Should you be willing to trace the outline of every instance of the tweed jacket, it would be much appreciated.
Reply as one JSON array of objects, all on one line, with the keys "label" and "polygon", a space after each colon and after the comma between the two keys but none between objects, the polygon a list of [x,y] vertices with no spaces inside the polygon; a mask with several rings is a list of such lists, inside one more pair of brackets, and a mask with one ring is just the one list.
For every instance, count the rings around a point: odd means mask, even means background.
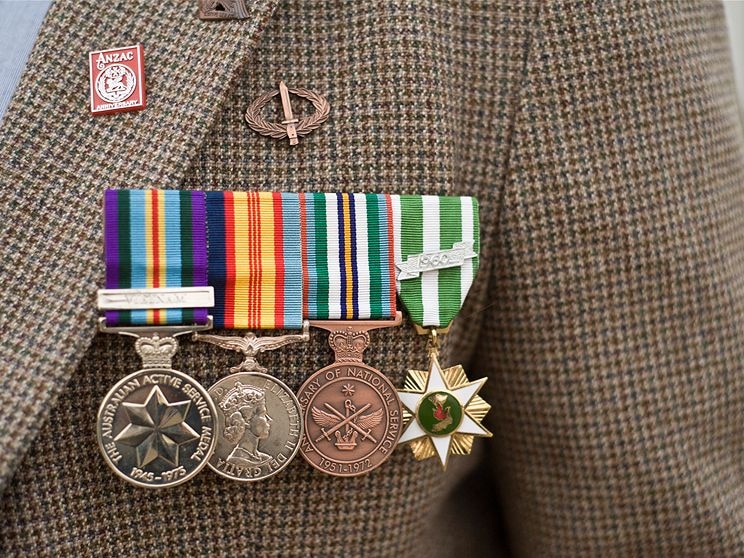
[{"label": "tweed jacket", "polygon": [[[251,0],[245,21],[199,21],[195,3],[181,0],[57,0],[51,7],[0,133],[3,299],[0,386],[0,554],[4,556],[400,556],[742,556],[744,547],[744,138],[737,108],[721,5],[698,2],[556,2],[436,0]],[[96,333],[95,292],[103,283],[101,205],[104,188],[308,191],[359,191],[472,195],[481,201],[482,264],[473,289],[443,348],[442,362],[464,362],[472,377],[489,376],[484,395],[494,406],[485,423],[495,434],[443,474],[436,460],[416,462],[405,447],[373,473],[355,479],[321,475],[298,457],[282,474],[247,486],[204,471],[188,483],[162,492],[133,488],[110,473],[96,448],[96,407],[112,384],[140,366],[130,340]],[[241,117],[249,102],[281,80],[325,94],[333,107],[330,120],[295,147],[251,132]],[[98,118],[88,113],[87,51],[144,43],[149,107],[145,110]],[[376,332],[365,359],[401,387],[407,369],[426,363],[426,342],[409,325]],[[292,388],[333,359],[323,334],[314,332],[308,346],[289,346],[266,355],[261,362]],[[209,386],[241,357],[210,345],[184,342],[173,364]]]}]

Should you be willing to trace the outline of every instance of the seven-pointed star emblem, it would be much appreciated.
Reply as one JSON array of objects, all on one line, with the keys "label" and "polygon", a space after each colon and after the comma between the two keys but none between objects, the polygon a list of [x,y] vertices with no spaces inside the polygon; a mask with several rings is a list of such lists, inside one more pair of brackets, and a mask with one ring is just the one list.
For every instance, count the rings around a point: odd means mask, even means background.
[{"label": "seven-pointed star emblem", "polygon": [[399,444],[413,442],[414,455],[419,460],[436,454],[445,469],[451,453],[469,453],[473,437],[489,437],[493,435],[479,422],[491,407],[477,395],[486,380],[485,378],[471,382],[467,380],[461,366],[456,366],[442,370],[437,358],[432,356],[429,371],[410,371],[405,390],[398,390],[398,394],[405,409],[411,417],[399,440]]},{"label": "seven-pointed star emblem", "polygon": [[130,423],[115,437],[115,441],[136,448],[137,462],[138,467],[144,467],[159,457],[175,467],[179,466],[179,446],[200,437],[185,421],[191,402],[187,400],[174,403],[170,403],[158,386],[154,386],[143,404],[138,404],[125,402],[121,403],[128,415]]}]

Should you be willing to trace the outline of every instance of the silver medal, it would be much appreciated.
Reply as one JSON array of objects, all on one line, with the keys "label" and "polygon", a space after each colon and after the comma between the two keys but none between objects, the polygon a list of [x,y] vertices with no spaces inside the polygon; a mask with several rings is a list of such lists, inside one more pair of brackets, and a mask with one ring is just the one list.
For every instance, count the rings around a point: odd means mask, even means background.
[{"label": "silver medal", "polygon": [[209,461],[216,443],[217,413],[215,405],[208,393],[197,381],[186,374],[171,368],[171,360],[178,347],[176,337],[161,337],[155,332],[151,337],[138,337],[136,344],[137,353],[142,357],[143,369],[128,375],[117,383],[107,394],[99,408],[97,424],[97,439],[107,464],[118,476],[131,483],[141,487],[156,488],[178,485],[195,476]]},{"label": "silver medal", "polygon": [[252,481],[264,479],[281,471],[296,455],[303,432],[299,401],[284,383],[268,375],[259,373],[237,373],[222,379],[208,390],[217,405],[218,424],[217,433],[217,444],[209,465],[214,471],[233,480]]},{"label": "silver medal", "polygon": [[231,374],[221,379],[208,390],[217,408],[216,448],[209,462],[210,468],[224,477],[239,481],[258,481],[278,473],[288,465],[298,452],[303,433],[303,424],[300,404],[291,389],[279,380],[265,373],[266,369],[256,361],[257,354],[296,342],[306,342],[309,338],[308,326],[305,322],[303,333],[299,334],[268,337],[259,337],[249,332],[244,337],[194,334],[194,340],[203,341],[243,353],[245,359],[241,364],[231,369]]}]

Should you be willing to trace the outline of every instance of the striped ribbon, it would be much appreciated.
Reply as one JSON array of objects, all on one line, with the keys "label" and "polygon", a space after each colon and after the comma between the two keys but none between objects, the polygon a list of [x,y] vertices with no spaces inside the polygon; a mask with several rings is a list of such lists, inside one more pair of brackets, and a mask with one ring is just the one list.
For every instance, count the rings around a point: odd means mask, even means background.
[{"label": "striped ribbon", "polygon": [[299,195],[295,193],[249,192],[206,192],[209,251],[208,279],[215,292],[215,305],[213,312],[215,326],[225,328],[294,329],[302,327],[302,261],[301,256]]},{"label": "striped ribbon", "polygon": [[[403,196],[364,194],[163,191],[151,190],[109,190],[104,194],[106,287],[112,289],[204,286],[211,285],[215,291],[214,321],[218,328],[300,329],[303,316],[312,319],[381,319],[394,317],[396,309],[395,263],[420,254],[450,249],[457,243],[468,241],[477,255],[479,249],[478,201],[469,197]],[[421,272],[418,276],[398,281],[398,293],[413,322],[425,327],[446,327],[460,310],[478,268],[477,256],[456,267]],[[106,312],[108,325],[166,325],[207,322],[207,309],[151,309]]]},{"label": "striped ribbon", "polygon": [[[106,190],[104,197],[104,227],[106,274],[106,289],[207,286],[207,263],[205,223],[205,197],[203,192],[143,190]],[[106,325],[163,325],[207,323],[207,309],[147,309],[149,310],[106,311]]]},{"label": "striped ribbon", "polygon": [[[477,199],[470,197],[423,196],[405,195],[392,197],[395,233],[395,262],[402,262],[412,255],[451,249],[456,242],[471,241],[476,255],[479,251],[479,224]],[[477,257],[465,260],[461,266],[423,272],[417,277],[399,281],[398,290],[401,301],[415,324],[425,327],[446,328],[459,311],[468,293],[479,265],[479,261]]]},{"label": "striped ribbon", "polygon": [[333,194],[308,193],[300,195],[302,220],[303,269],[305,296],[304,315],[311,319],[376,319],[393,317],[396,311],[395,276],[393,245],[392,203],[390,195],[337,193]]}]

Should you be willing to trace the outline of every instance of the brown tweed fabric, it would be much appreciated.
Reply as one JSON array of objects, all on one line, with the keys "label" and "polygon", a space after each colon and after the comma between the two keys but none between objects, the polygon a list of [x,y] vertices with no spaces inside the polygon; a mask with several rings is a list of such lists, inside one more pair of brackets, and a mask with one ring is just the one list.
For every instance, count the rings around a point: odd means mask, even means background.
[{"label": "brown tweed fabric", "polygon": [[482,325],[482,366],[492,365],[488,388],[496,433],[491,449],[514,552],[522,556],[744,556],[744,284],[744,154],[721,5],[655,2],[632,4],[544,4],[533,34],[515,126],[493,257],[496,263],[490,287],[494,303]]},{"label": "brown tweed fabric", "polygon": [[[511,551],[520,556],[741,555],[743,548],[742,431],[736,418],[744,407],[741,241],[742,132],[732,87],[719,5],[526,3],[419,0],[403,3],[342,0],[282,1],[260,34],[274,3],[256,3],[249,22],[202,23],[181,2],[127,2],[76,12],[68,0],[54,6],[1,136],[2,192],[15,218],[4,272],[14,271],[11,313],[14,329],[4,324],[0,471],[8,481],[0,517],[2,555],[126,555],[141,554],[287,556],[496,555],[496,509],[504,514]],[[478,452],[495,485],[480,491],[466,480],[453,500],[445,497],[479,460],[459,460],[445,483],[435,462],[417,463],[403,450],[374,474],[357,479],[325,478],[298,459],[282,474],[252,486],[238,485],[206,472],[180,488],[156,492],[130,488],[109,473],[96,448],[92,418],[109,385],[138,366],[130,340],[98,335],[73,374],[77,352],[91,341],[95,284],[101,282],[99,209],[101,190],[107,185],[225,189],[348,190],[473,194],[482,202],[483,268],[444,354],[445,363],[476,356],[470,374],[488,373],[493,437]],[[59,69],[50,46],[61,39],[81,50],[145,41],[149,104],[145,112],[98,119],[87,118],[85,72],[69,69],[62,99],[41,90]],[[252,134],[241,119],[246,104],[280,79],[327,94],[332,106],[331,120],[295,147]],[[408,327],[376,332],[366,358],[400,385],[407,367],[425,362],[424,342]],[[262,358],[276,375],[296,388],[308,373],[331,361],[324,334],[315,333],[308,348],[292,346]],[[239,358],[215,347],[184,342],[174,364],[210,384]],[[460,511],[469,503],[483,511],[479,521]],[[193,66],[179,59],[176,44],[188,47]],[[420,537],[429,531],[436,543],[426,548]],[[31,338],[42,325],[46,339]]]},{"label": "brown tweed fabric", "polygon": [[[189,161],[214,117],[214,99],[224,96],[235,66],[247,58],[247,51],[275,6],[273,1],[255,1],[251,19],[244,23],[226,22],[224,26],[204,25],[180,1],[108,0],[101,2],[58,0],[52,5],[0,132],[0,191],[2,195],[3,266],[0,270],[0,284],[7,290],[0,354],[3,370],[0,380],[0,488],[4,485],[91,340],[94,330],[94,296],[103,274],[101,254],[101,198],[104,187],[155,187],[179,184]],[[149,108],[145,111],[95,119],[87,112],[89,95],[87,51],[126,44],[144,43]]]}]

